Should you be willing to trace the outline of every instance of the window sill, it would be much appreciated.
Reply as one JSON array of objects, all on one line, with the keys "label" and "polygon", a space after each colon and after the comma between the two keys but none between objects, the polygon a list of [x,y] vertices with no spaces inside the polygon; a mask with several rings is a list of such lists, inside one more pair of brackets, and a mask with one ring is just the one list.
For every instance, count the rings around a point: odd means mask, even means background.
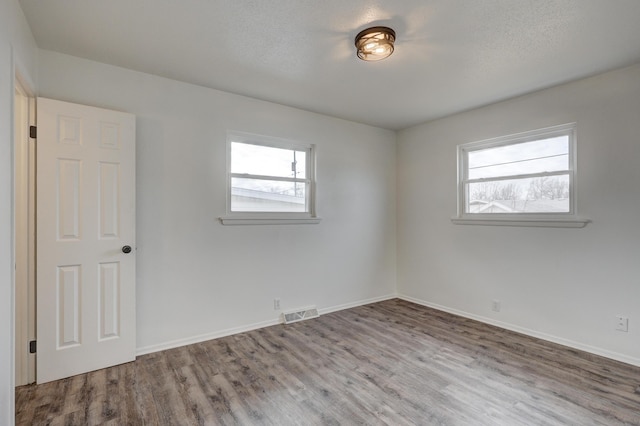
[{"label": "window sill", "polygon": [[578,217],[566,218],[559,218],[555,217],[543,218],[521,217],[507,218],[502,217],[498,218],[491,218],[483,217],[479,218],[459,217],[451,217],[452,224],[463,225],[505,226],[528,227],[540,227],[563,228],[583,228],[592,220]]},{"label": "window sill", "polygon": [[270,216],[272,217],[256,216],[225,216],[218,218],[223,225],[286,225],[309,224],[318,224],[322,219],[318,217],[278,217]]}]

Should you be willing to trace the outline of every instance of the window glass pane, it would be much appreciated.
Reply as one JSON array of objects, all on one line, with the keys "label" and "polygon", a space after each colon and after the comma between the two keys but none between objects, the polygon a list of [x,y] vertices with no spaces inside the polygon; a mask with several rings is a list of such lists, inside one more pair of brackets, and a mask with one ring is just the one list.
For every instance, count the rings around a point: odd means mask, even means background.
[{"label": "window glass pane", "polygon": [[569,138],[567,135],[534,141],[472,151],[468,152],[468,178],[473,179],[546,172],[569,170]]},{"label": "window glass pane", "polygon": [[561,175],[560,176],[542,177],[479,182],[467,184],[467,198],[466,213],[488,214],[493,213],[565,213],[570,211],[569,190],[569,175]]},{"label": "window glass pane", "polygon": [[238,142],[231,142],[231,172],[235,173],[281,177],[295,177],[303,179],[306,178],[306,152],[297,150],[276,148],[272,147],[242,143]]},{"label": "window glass pane", "polygon": [[288,182],[243,178],[232,178],[231,191],[231,211],[240,212],[307,212],[306,199],[306,184],[302,182]]}]

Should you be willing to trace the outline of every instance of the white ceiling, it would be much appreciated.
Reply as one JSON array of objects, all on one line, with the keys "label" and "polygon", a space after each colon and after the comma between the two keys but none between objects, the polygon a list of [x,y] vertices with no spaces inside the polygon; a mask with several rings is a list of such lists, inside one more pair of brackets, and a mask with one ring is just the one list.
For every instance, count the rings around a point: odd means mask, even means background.
[{"label": "white ceiling", "polygon": [[[39,47],[127,68],[390,129],[400,129],[432,119],[615,68],[640,62],[640,0],[200,0],[19,0]],[[368,64],[356,58],[353,37],[365,27],[381,24],[392,27],[397,33],[396,51],[390,58]]]}]

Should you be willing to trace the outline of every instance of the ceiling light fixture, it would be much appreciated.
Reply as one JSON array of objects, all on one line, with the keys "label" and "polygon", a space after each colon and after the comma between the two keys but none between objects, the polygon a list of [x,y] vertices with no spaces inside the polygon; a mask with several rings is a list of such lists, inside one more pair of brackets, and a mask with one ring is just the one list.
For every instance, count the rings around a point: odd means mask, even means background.
[{"label": "ceiling light fixture", "polygon": [[381,26],[375,26],[362,31],[355,37],[355,45],[357,49],[357,56],[361,59],[367,61],[377,61],[386,58],[392,54],[394,50],[394,46],[396,35],[394,30],[390,28]]}]

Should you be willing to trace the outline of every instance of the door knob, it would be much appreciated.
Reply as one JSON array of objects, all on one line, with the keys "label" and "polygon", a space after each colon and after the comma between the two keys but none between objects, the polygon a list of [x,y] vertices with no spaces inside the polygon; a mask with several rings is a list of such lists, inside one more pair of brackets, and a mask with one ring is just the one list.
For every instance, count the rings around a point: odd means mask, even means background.
[{"label": "door knob", "polygon": [[126,245],[122,247],[122,252],[126,254],[130,253],[132,250],[131,246],[127,245]]}]

